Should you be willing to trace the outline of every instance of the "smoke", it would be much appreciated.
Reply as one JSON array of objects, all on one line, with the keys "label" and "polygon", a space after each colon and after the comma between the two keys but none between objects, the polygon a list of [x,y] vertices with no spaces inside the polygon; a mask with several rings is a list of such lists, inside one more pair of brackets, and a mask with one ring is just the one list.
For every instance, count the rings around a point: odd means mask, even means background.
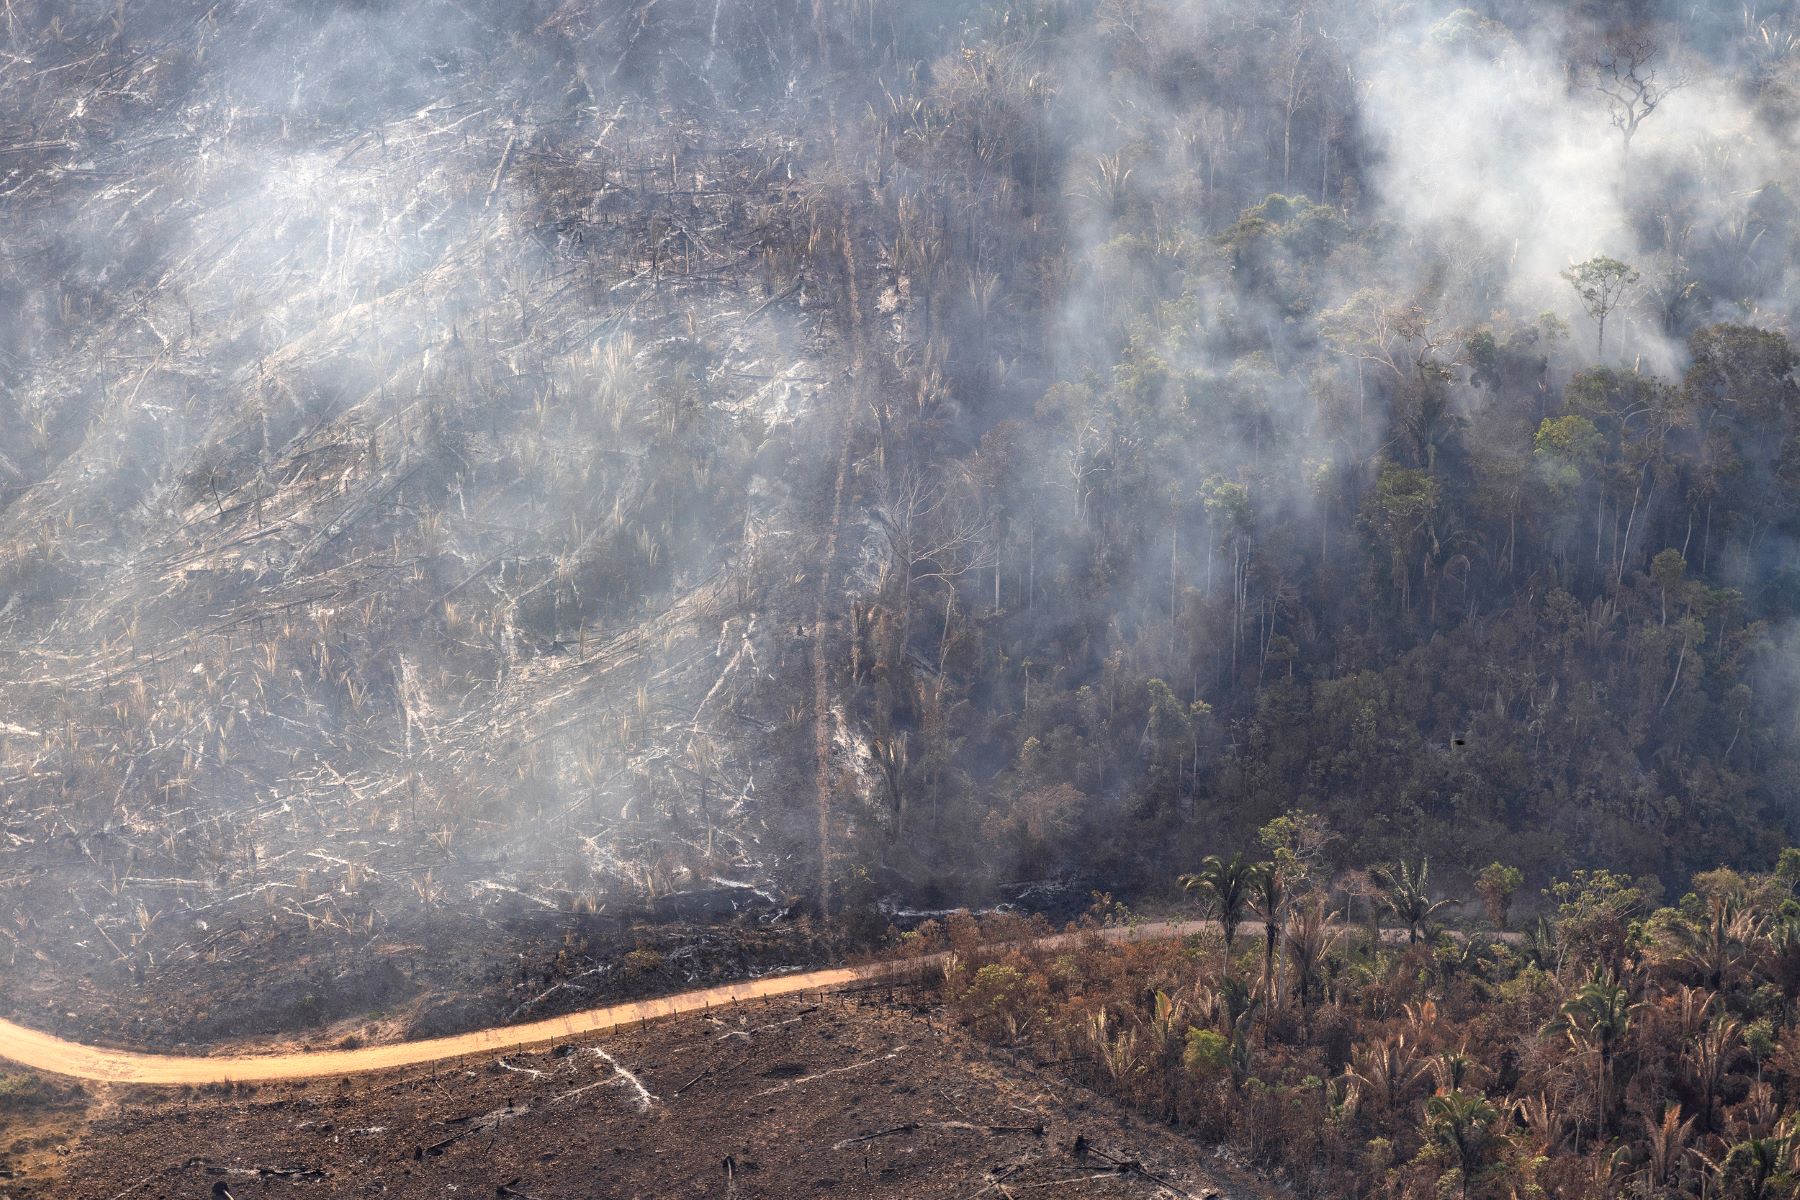
[{"label": "smoke", "polygon": [[[1783,177],[1784,139],[1743,99],[1742,79],[1719,73],[1706,59],[1646,43],[1651,56],[1645,70],[1665,93],[1627,146],[1603,87],[1620,87],[1592,62],[1605,54],[1603,35],[1540,21],[1516,32],[1463,10],[1435,20],[1413,22],[1358,54],[1363,116],[1377,164],[1371,178],[1381,217],[1392,221],[1453,274],[1459,315],[1472,322],[1503,308],[1521,317],[1552,310],[1587,338],[1593,327],[1560,274],[1571,265],[1602,255],[1624,260],[1642,275],[1615,357],[1652,371],[1678,374],[1685,359],[1679,336],[1660,319],[1656,302],[1695,282],[1688,258],[1742,228],[1763,191]],[[1786,313],[1785,278],[1737,274],[1738,290],[1685,302],[1685,320],[1742,319],[1766,310]]]},{"label": "smoke", "polygon": [[90,904],[117,954],[45,934],[59,968],[105,980],[152,968],[211,982],[191,948],[231,918],[333,939],[450,939],[555,917],[566,928],[720,880],[797,880],[796,839],[765,812],[757,781],[779,773],[744,736],[743,695],[780,710],[799,704],[769,673],[794,675],[791,600],[759,598],[769,579],[792,577],[823,380],[835,378],[803,259],[779,230],[794,202],[796,149],[818,137],[800,110],[750,124],[721,104],[781,96],[797,41],[782,13],[647,14],[604,5],[180,4],[10,7],[6,106],[31,122],[1,168],[8,205],[0,442],[0,619],[10,719],[0,732],[0,802],[33,865],[25,912]]},{"label": "smoke", "polygon": [[[1639,25],[1507,4],[1477,12],[1338,4],[1198,4],[392,3],[9,6],[0,96],[27,126],[0,162],[8,222],[0,287],[0,648],[5,651],[4,802],[41,851],[51,829],[118,838],[69,872],[192,881],[136,898],[183,918],[302,888],[294,863],[325,853],[365,935],[409,909],[579,914],[741,879],[783,896],[818,888],[835,853],[896,889],[1074,865],[1128,807],[1194,809],[1232,748],[1265,685],[1373,665],[1424,623],[1477,610],[1470,530],[1369,517],[1372,494],[1425,510],[1441,455],[1518,456],[1597,333],[1561,272],[1603,254],[1638,272],[1607,333],[1607,360],[1678,377],[1692,330],[1722,318],[1784,328],[1792,302],[1791,127],[1768,82],[1786,70],[1766,27],[1708,7],[1650,26],[1665,95],[1625,150],[1592,60]],[[1382,631],[1356,602],[1388,588],[1406,619]],[[1397,582],[1386,577],[1420,545],[1449,549]],[[1481,480],[1523,496],[1530,482],[1518,462]],[[135,912],[129,887],[106,902],[109,936]],[[347,877],[369,871],[391,891],[372,898]]]}]

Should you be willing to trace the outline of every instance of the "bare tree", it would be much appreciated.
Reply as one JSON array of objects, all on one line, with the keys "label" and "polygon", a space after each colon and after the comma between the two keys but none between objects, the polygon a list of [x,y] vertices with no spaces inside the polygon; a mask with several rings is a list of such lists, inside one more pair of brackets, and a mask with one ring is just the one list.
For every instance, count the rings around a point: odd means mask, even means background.
[{"label": "bare tree", "polygon": [[915,469],[903,469],[881,480],[871,515],[888,556],[889,586],[908,594],[915,583],[927,580],[951,581],[992,564],[991,520],[972,499],[967,480],[928,476]]},{"label": "bare tree", "polygon": [[1304,7],[1295,14],[1279,45],[1279,67],[1284,115],[1283,126],[1283,193],[1287,194],[1291,186],[1292,136],[1294,120],[1298,111],[1311,97],[1314,81],[1309,69],[1315,44],[1306,23],[1310,14]]},{"label": "bare tree", "polygon": [[1376,288],[1364,288],[1353,294],[1342,305],[1321,315],[1320,322],[1326,343],[1335,350],[1362,363],[1378,364],[1402,379],[1415,375],[1421,382],[1448,379],[1456,364],[1454,356],[1441,353],[1452,347],[1454,334],[1436,327],[1437,319],[1416,300],[1408,301]]},{"label": "bare tree", "polygon": [[1686,86],[1689,81],[1679,70],[1659,80],[1655,62],[1662,48],[1648,36],[1637,34],[1611,41],[1595,58],[1592,64],[1592,86],[1606,100],[1612,124],[1622,134],[1622,152],[1628,154],[1633,139],[1642,123],[1674,92]]}]

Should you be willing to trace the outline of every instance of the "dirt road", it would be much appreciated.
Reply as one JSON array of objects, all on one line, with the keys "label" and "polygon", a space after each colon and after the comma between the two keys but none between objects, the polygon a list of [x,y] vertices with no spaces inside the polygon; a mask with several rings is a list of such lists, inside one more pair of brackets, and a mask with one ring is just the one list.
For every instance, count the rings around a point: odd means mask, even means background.
[{"label": "dirt road", "polygon": [[[258,1082],[350,1075],[503,1052],[763,998],[843,988],[854,984],[897,978],[942,963],[943,955],[925,958],[775,976],[584,1011],[525,1024],[497,1027],[428,1040],[336,1050],[202,1056],[151,1054],[82,1045],[0,1019],[0,1058],[45,1072],[92,1081],[157,1086],[198,1086],[231,1082]],[[1156,939],[1217,930],[1215,921],[1152,922],[1102,931],[1109,941]],[[1050,946],[1080,935],[1059,934],[1043,940]]]}]

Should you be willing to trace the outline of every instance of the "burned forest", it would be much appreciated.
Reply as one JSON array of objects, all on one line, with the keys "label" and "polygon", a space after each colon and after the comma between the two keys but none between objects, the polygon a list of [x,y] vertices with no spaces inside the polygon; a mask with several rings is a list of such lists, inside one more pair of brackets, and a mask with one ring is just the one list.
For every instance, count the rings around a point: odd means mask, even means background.
[{"label": "burned forest", "polygon": [[[24,1195],[139,1195],[108,1147],[157,1153],[178,1111],[214,1166],[255,1142],[274,1174],[149,1174],[144,1194],[436,1194],[466,1139],[555,1138],[565,1076],[623,1145],[662,1144],[689,1063],[714,1140],[802,1079],[847,1104],[854,1071],[883,1079],[879,1131],[833,1120],[738,1150],[684,1143],[669,1195],[984,1194],[1079,1183],[1095,1195],[1621,1195],[1658,1087],[1705,1111],[1639,1195],[1791,1196],[1800,1171],[1782,1061],[1796,1010],[1800,815],[1800,10],[1793,3],[1257,0],[0,0],[0,1019],[74,1044],[180,1055],[348,1050],[493,1030],[810,970],[835,982],[741,1017],[677,1007],[669,1025],[403,1075],[169,1095],[0,1070],[0,1160]],[[428,1155],[383,1140],[313,1163],[282,1115],[368,1100],[366,1128],[428,1124],[460,1069],[488,1114]],[[1732,1024],[1699,1091],[1598,1045],[1589,997],[1653,1025],[1681,985],[1693,1030]],[[521,1142],[512,1180],[454,1176],[482,1195],[583,1196],[573,1158],[535,1182]],[[1455,1051],[1429,1002],[1488,1039],[1486,1064],[1427,1087],[1426,1055]],[[655,1194],[658,1167],[583,1141],[624,1173],[606,1194]],[[1592,1072],[1543,1057],[1566,1042],[1605,1060]],[[1308,1104],[1324,1142],[1275,1134]],[[1165,946],[1119,941],[1147,913]],[[1768,1170],[1724,1163],[1760,1137]],[[1378,1044],[1405,1078],[1368,1083]],[[870,956],[919,960],[903,986]]]}]

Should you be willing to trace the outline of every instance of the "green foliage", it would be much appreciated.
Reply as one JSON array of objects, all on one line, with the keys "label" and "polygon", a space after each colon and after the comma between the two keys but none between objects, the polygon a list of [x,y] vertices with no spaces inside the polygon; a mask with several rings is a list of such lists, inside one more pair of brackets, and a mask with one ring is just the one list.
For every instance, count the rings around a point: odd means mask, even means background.
[{"label": "green foliage", "polygon": [[633,976],[651,975],[661,972],[666,964],[664,956],[658,951],[647,948],[639,948],[626,953],[623,959],[623,967],[626,974]]},{"label": "green foliage", "polygon": [[1426,1129],[1432,1144],[1451,1167],[1446,1183],[1452,1182],[1460,1195],[1466,1196],[1487,1165],[1501,1120],[1500,1111],[1481,1094],[1452,1090],[1430,1097],[1425,1106]]},{"label": "green foliage", "polygon": [[1482,900],[1490,920],[1498,929],[1507,929],[1510,907],[1514,896],[1524,881],[1524,873],[1517,868],[1495,862],[1483,869],[1476,877],[1476,889]]},{"label": "green foliage", "polygon": [[1605,442],[1593,422],[1580,414],[1544,419],[1532,441],[1541,481],[1560,498],[1566,498],[1577,490],[1598,461]]},{"label": "green foliage", "polygon": [[[1599,1182],[1599,1195],[1792,1197],[1800,1151],[1800,1050],[1794,1044],[1797,987],[1780,988],[1792,939],[1777,918],[1795,905],[1781,876],[1717,869],[1696,874],[1680,905],[1648,913],[1655,882],[1592,870],[1554,881],[1547,890],[1558,908],[1538,942],[1556,948],[1545,958],[1525,944],[1443,933],[1430,948],[1336,944],[1311,985],[1328,1003],[1311,1005],[1302,986],[1284,991],[1248,981],[1233,965],[1175,942],[1020,953],[946,982],[947,993],[990,1011],[1035,988],[1034,1019],[1018,1032],[995,1021],[980,1027],[994,1041],[1026,1041],[1047,1058],[1075,1053],[1078,1077],[1148,1113],[1222,1142],[1256,1166],[1280,1169],[1299,1195],[1501,1197],[1554,1195],[1571,1180]],[[1742,944],[1738,965],[1703,987],[1693,983],[1687,938],[1722,907]],[[1334,936],[1343,924],[1319,886],[1304,900],[1286,902],[1285,951],[1312,937],[1295,920],[1309,912]],[[1632,953],[1620,964],[1595,928],[1628,916],[1634,926]],[[1423,863],[1386,872],[1387,879],[1429,900],[1429,870]],[[1271,840],[1286,844],[1293,825],[1272,822]],[[1511,869],[1498,865],[1492,874],[1516,887]]]},{"label": "green foliage", "polygon": [[1232,1068],[1231,1042],[1227,1037],[1213,1030],[1190,1027],[1186,1033],[1183,1054],[1183,1068],[1197,1078],[1210,1079],[1222,1077]]},{"label": "green foliage", "polygon": [[1639,281],[1639,273],[1627,264],[1607,256],[1598,256],[1565,269],[1561,275],[1571,286],[1583,308],[1596,323],[1598,354],[1604,355],[1604,336],[1607,319],[1622,301],[1630,288]]},{"label": "green foliage", "polygon": [[1415,864],[1401,863],[1374,869],[1371,874],[1382,891],[1385,906],[1402,924],[1407,931],[1409,943],[1417,943],[1422,939],[1432,919],[1453,904],[1449,899],[1432,899],[1429,859],[1421,859]]},{"label": "green foliage", "polygon": [[33,1110],[57,1103],[68,1097],[67,1089],[34,1072],[18,1071],[14,1072],[0,1072],[0,1112]]},{"label": "green foliage", "polygon": [[1010,1042],[1026,1034],[1041,1017],[1047,988],[1044,980],[1011,964],[987,963],[977,968],[958,1000],[959,1008],[975,1029],[986,1036]]},{"label": "green foliage", "polygon": [[1002,964],[988,964],[979,968],[971,982],[967,998],[981,1008],[1003,1008],[1024,990],[1026,978],[1016,967]]},{"label": "green foliage", "polygon": [[1540,460],[1549,463],[1556,472],[1577,472],[1595,463],[1604,447],[1604,441],[1592,421],[1580,414],[1547,419],[1540,426],[1534,438],[1534,449]]},{"label": "green foliage", "polygon": [[1780,1139],[1766,1137],[1747,1138],[1730,1146],[1718,1170],[1719,1194],[1724,1200],[1770,1200],[1774,1197],[1792,1195],[1796,1177],[1785,1165],[1786,1148]]},{"label": "green foliage", "polygon": [[1180,877],[1184,888],[1201,896],[1208,913],[1221,922],[1225,951],[1228,958],[1236,930],[1250,904],[1258,873],[1255,864],[1245,860],[1241,854],[1234,854],[1229,860],[1213,855],[1203,860],[1200,871]]},{"label": "green foliage", "polygon": [[1649,908],[1660,888],[1652,881],[1604,870],[1575,870],[1567,879],[1554,882],[1545,892],[1557,905],[1557,937],[1562,946],[1573,954],[1611,964],[1619,963],[1635,936],[1635,924],[1649,914]]},{"label": "green foliage", "polygon": [[1323,864],[1325,853],[1338,836],[1324,817],[1317,813],[1292,809],[1267,822],[1257,832],[1258,841],[1272,857],[1274,866],[1285,881],[1295,890],[1302,890],[1314,883],[1316,874]]},{"label": "green foliage", "polygon": [[1773,875],[1791,890],[1800,884],[1800,848],[1786,847],[1781,850]]},{"label": "green foliage", "polygon": [[1275,296],[1290,313],[1304,313],[1313,306],[1307,273],[1310,265],[1324,258],[1350,235],[1347,225],[1338,209],[1313,203],[1302,196],[1271,195],[1241,213],[1236,223],[1219,238],[1231,265],[1232,277],[1240,289]]},{"label": "green foliage", "polygon": [[1471,9],[1461,7],[1434,23],[1428,31],[1428,37],[1434,46],[1445,51],[1472,53],[1488,57],[1497,55],[1513,42],[1512,35],[1504,24],[1482,16]]}]

